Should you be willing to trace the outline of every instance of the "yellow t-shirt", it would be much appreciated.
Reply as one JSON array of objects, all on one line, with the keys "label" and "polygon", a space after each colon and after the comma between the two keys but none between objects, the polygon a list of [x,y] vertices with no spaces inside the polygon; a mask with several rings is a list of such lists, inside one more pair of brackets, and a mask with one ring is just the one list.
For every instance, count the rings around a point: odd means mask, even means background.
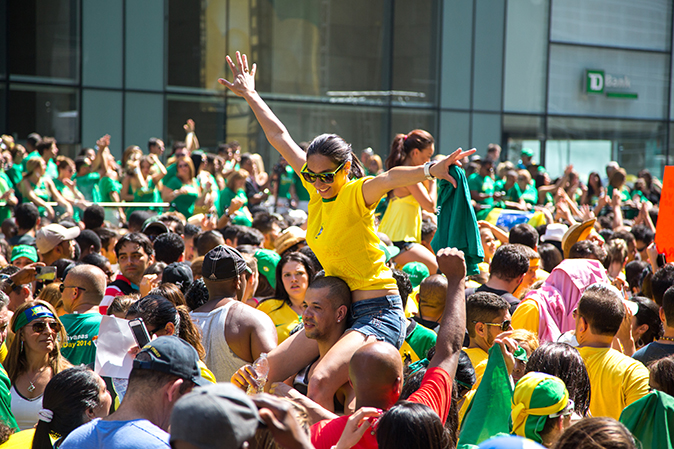
[{"label": "yellow t-shirt", "polygon": [[512,324],[513,329],[524,329],[530,331],[538,336],[540,317],[540,311],[538,303],[533,298],[527,298],[519,304],[512,316]]},{"label": "yellow t-shirt", "polygon": [[199,360],[198,363],[202,377],[212,383],[217,383],[217,381],[213,373],[209,370],[207,366],[203,361]]},{"label": "yellow t-shirt", "polygon": [[625,407],[649,393],[649,371],[642,363],[609,348],[579,347],[579,352],[585,363],[591,384],[591,394],[590,411],[593,417],[610,417],[617,420]]},{"label": "yellow t-shirt", "polygon": [[468,355],[475,370],[476,380],[471,390],[466,394],[465,399],[459,411],[459,422],[462,422],[463,418],[472,399],[480,383],[486,368],[489,354],[479,347],[477,348],[463,348],[463,351]]},{"label": "yellow t-shirt", "polygon": [[365,205],[362,190],[363,182],[371,178],[367,177],[348,181],[335,198],[326,201],[317,193],[316,188],[302,179],[304,185],[311,197],[308,207],[308,218],[306,240],[325,270],[326,276],[335,276],[345,281],[351,290],[363,290],[396,289],[397,285],[390,270],[386,265],[384,253],[377,245],[381,242],[374,229],[374,210],[377,205],[377,201],[369,207]]},{"label": "yellow t-shirt", "polygon": [[1,346],[0,344],[0,363],[4,363],[6,357],[8,353],[7,344],[6,340],[5,342],[4,341]]},{"label": "yellow t-shirt", "polygon": [[35,432],[35,428],[29,429],[12,434],[6,442],[0,445],[0,449],[23,449],[30,448],[32,445]]},{"label": "yellow t-shirt", "polygon": [[410,318],[419,314],[418,305],[418,298],[419,286],[418,286],[409,294],[405,310],[405,314],[406,318]]},{"label": "yellow t-shirt", "polygon": [[285,301],[276,299],[269,299],[263,301],[258,304],[257,309],[266,313],[272,320],[276,327],[279,344],[289,337],[291,331],[301,322],[301,318]]}]

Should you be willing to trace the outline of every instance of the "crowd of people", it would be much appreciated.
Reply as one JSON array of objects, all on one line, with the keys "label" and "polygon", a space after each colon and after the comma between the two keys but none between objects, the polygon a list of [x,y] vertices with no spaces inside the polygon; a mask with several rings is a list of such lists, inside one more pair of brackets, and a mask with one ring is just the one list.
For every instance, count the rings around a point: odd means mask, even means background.
[{"label": "crowd of people", "polygon": [[[299,145],[254,89],[256,67],[238,52],[235,59],[226,58],[234,79],[219,82],[246,101],[281,159],[268,174],[259,155],[247,153],[235,142],[220,145],[215,152],[200,148],[193,120],[187,120],[185,142],[175,142],[169,157],[162,139],[149,138],[146,154],[138,145],[125,149],[119,162],[110,152],[111,135],[102,137],[73,160],[59,154],[56,140],[33,133],[22,143],[2,135],[0,281],[0,448],[326,448],[460,448],[674,448],[674,269],[654,244],[662,183],[644,169],[633,183],[616,162],[607,163],[606,178],[592,172],[585,184],[571,165],[555,180],[525,147],[517,164],[501,160],[501,147],[492,143],[481,158],[472,150],[436,156],[433,135],[419,129],[396,135],[386,158],[367,148],[358,156],[340,136],[326,133]],[[109,327],[107,321],[140,323],[150,341],[118,348],[134,359],[127,377],[100,376],[107,352],[97,350]]]}]

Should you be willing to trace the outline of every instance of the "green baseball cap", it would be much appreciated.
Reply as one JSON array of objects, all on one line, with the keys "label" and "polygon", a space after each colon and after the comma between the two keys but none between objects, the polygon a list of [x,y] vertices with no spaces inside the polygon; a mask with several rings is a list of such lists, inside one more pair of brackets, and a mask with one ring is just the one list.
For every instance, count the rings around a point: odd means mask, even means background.
[{"label": "green baseball cap", "polygon": [[383,251],[385,255],[385,260],[387,264],[391,259],[396,257],[400,253],[400,249],[398,247],[391,245],[393,246],[388,246],[384,244],[384,243],[380,241],[378,245],[379,249]]},{"label": "green baseball cap", "polygon": [[424,279],[430,275],[429,270],[426,265],[420,262],[408,262],[402,269],[402,271],[408,274],[413,287],[415,288],[419,286]]},{"label": "green baseball cap", "polygon": [[276,268],[281,258],[279,254],[274,251],[265,249],[260,249],[255,252],[254,257],[256,258],[258,265],[258,270],[268,281],[272,288],[276,288]]},{"label": "green baseball cap", "polygon": [[521,151],[521,155],[524,156],[529,157],[533,157],[534,153],[532,152],[534,151],[529,148],[523,148]]},{"label": "green baseball cap", "polygon": [[21,257],[25,257],[29,259],[33,262],[38,262],[38,257],[36,248],[30,245],[17,245],[12,249],[11,258],[10,262],[14,262],[17,259]]}]

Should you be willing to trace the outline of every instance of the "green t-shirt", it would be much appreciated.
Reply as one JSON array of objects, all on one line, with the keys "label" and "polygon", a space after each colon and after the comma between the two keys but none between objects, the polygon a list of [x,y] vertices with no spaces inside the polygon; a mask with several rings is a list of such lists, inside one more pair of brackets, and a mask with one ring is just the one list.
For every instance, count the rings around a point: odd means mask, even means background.
[{"label": "green t-shirt", "polygon": [[10,427],[18,431],[18,427],[14,416],[11,410],[11,395],[10,397],[11,382],[5,369],[0,364],[0,420]]},{"label": "green t-shirt", "polygon": [[171,181],[176,178],[177,169],[177,165],[174,163],[166,167],[167,172],[163,178],[162,180],[164,185],[168,186]]},{"label": "green t-shirt", "polygon": [[302,180],[298,174],[293,171],[293,182],[295,187],[295,191],[299,201],[306,201],[306,202],[310,201],[310,195],[302,182]]},{"label": "green t-shirt", "polygon": [[22,172],[23,174],[23,168],[21,164],[15,164],[5,171],[12,184],[14,189],[18,191],[18,184],[22,181],[23,177]]},{"label": "green t-shirt", "polygon": [[[11,181],[4,172],[0,171],[0,196],[4,195],[8,191],[13,188],[12,182]],[[0,224],[6,219],[12,217],[13,207],[9,206],[0,206]]]},{"label": "green t-shirt", "polygon": [[[70,187],[66,186],[60,179],[54,179],[53,182],[57,190],[61,193],[64,198],[68,200],[73,200],[77,198],[75,194]],[[76,223],[80,221],[80,209],[73,206],[73,219]],[[62,215],[66,211],[64,207],[60,205],[53,207],[54,210],[57,215]]]},{"label": "green t-shirt", "polygon": [[478,191],[476,192],[489,195],[487,198],[477,201],[480,204],[492,207],[494,201],[493,197],[494,191],[494,182],[491,177],[487,176],[483,177],[477,172],[471,175],[468,179],[468,184],[470,191]]},{"label": "green t-shirt", "polygon": [[75,366],[82,364],[87,365],[94,363],[96,354],[96,346],[95,341],[98,336],[102,315],[98,313],[93,313],[79,314],[73,313],[61,316],[60,318],[67,334],[67,341],[61,346],[61,354],[71,363]]},{"label": "green t-shirt", "polygon": [[504,187],[507,181],[505,178],[503,179],[498,179],[494,181],[494,190],[497,192],[504,191]]},{"label": "green t-shirt", "polygon": [[437,336],[434,331],[419,324],[415,321],[411,320],[409,326],[414,326],[410,334],[405,339],[406,345],[399,351],[403,352],[403,348],[407,351],[411,350],[414,354],[410,354],[412,361],[414,361],[426,358],[429,350],[436,344]]},{"label": "green t-shirt", "polygon": [[527,185],[526,189],[522,192],[517,182],[512,188],[508,190],[507,196],[512,200],[510,201],[519,202],[521,198],[528,204],[535,205],[538,201],[538,192],[531,184]]},{"label": "green t-shirt", "polygon": [[278,198],[283,198],[290,199],[290,188],[294,181],[293,177],[294,171],[290,165],[286,165],[284,171],[280,173],[279,179],[278,194],[277,193]]},{"label": "green t-shirt", "polygon": [[[191,217],[193,215],[195,204],[199,196],[199,194],[196,186],[192,185],[188,185],[190,190],[187,194],[182,194],[176,197],[171,203],[171,209],[179,212],[187,218]],[[179,177],[174,177],[164,184],[167,187],[172,190],[178,190],[184,186]]]},{"label": "green t-shirt", "polygon": [[83,176],[74,176],[73,179],[75,182],[79,191],[83,194],[86,200],[91,202],[98,203],[102,201],[99,184],[101,178],[99,172],[92,172]]},{"label": "green t-shirt", "polygon": [[108,177],[100,178],[100,181],[98,185],[102,202],[115,202],[115,200],[111,197],[111,193],[115,192],[119,193],[121,192],[122,184],[118,181],[112,179]]},{"label": "green t-shirt", "polygon": [[[232,200],[236,197],[241,198],[244,202],[243,206],[247,205],[247,197],[244,189],[239,189],[236,193],[226,186],[224,189],[220,191],[220,197],[217,208],[219,217],[223,215],[225,211],[230,205]],[[232,216],[232,222],[236,224],[243,224],[250,227],[252,223],[246,215],[239,208]]]}]

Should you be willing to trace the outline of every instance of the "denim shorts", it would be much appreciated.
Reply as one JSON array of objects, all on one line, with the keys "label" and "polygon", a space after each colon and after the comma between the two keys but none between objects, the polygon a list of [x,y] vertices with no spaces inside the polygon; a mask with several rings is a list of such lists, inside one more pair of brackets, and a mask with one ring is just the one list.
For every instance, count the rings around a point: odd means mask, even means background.
[{"label": "denim shorts", "polygon": [[374,336],[377,340],[387,342],[393,345],[399,350],[402,345],[406,335],[406,322],[401,299],[399,295],[388,295],[380,297],[359,301],[352,304],[349,319],[349,330],[355,330],[367,336]]}]

